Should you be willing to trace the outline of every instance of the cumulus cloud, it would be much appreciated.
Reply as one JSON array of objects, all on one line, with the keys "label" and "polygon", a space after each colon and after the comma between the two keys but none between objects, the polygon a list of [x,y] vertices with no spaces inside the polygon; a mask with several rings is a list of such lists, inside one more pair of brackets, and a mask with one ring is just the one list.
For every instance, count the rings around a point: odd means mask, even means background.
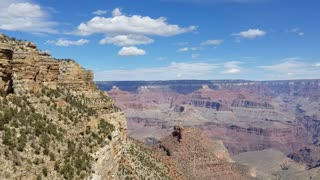
[{"label": "cumulus cloud", "polygon": [[118,53],[119,56],[139,56],[144,55],[147,53],[142,49],[140,49],[136,47],[132,46],[128,47],[123,47]]},{"label": "cumulus cloud", "polygon": [[180,48],[176,51],[179,52],[195,51],[199,49],[195,47],[182,47],[184,48]]},{"label": "cumulus cloud", "polygon": [[226,74],[233,74],[240,73],[241,71],[240,63],[241,64],[243,63],[239,61],[228,61],[230,62],[225,62],[223,66],[224,66],[225,70],[221,72],[223,73]]},{"label": "cumulus cloud", "polygon": [[217,46],[223,43],[223,40],[208,40],[203,42],[200,44],[203,46]]},{"label": "cumulus cloud", "polygon": [[149,44],[154,42],[154,40],[142,35],[119,35],[111,37],[108,36],[101,40],[100,41],[99,43],[102,45],[105,44],[111,44],[119,46],[129,46],[145,44]]},{"label": "cumulus cloud", "polygon": [[92,13],[92,14],[101,16],[102,15],[106,14],[108,12],[105,10],[97,10],[93,12]]},{"label": "cumulus cloud", "polygon": [[184,79],[210,79],[214,74],[214,70],[217,68],[216,65],[207,63],[181,63],[173,62],[168,65],[169,66],[161,67],[147,68],[143,68],[131,70],[111,70],[96,72],[95,73],[96,80],[135,80],[161,80]]},{"label": "cumulus cloud", "polygon": [[115,8],[112,13],[113,18],[114,17],[123,15],[122,14],[122,13],[120,9],[119,8]]},{"label": "cumulus cloud", "polygon": [[112,17],[104,17],[98,16],[94,17],[87,22],[82,23],[77,27],[76,34],[84,36],[87,36],[95,34],[102,34],[106,37],[100,40],[99,44],[112,44],[118,46],[124,46],[118,53],[118,55],[123,56],[131,56],[144,55],[145,51],[134,46],[138,45],[147,44],[153,43],[155,41],[149,37],[152,36],[159,36],[166,37],[173,36],[188,32],[194,31],[196,28],[195,26],[181,27],[178,25],[168,23],[166,18],[162,17],[156,19],[148,16],[134,15],[125,15],[119,8],[115,8],[112,12]]},{"label": "cumulus cloud", "polygon": [[44,11],[44,9],[39,5],[31,2],[18,0],[2,0],[0,4],[0,29],[4,30],[13,31],[22,31],[36,33],[54,33],[58,32],[53,28],[58,23],[48,21],[48,13]]},{"label": "cumulus cloud", "polygon": [[283,60],[281,61],[283,62],[271,65],[261,66],[259,68],[265,71],[265,75],[267,79],[310,79],[308,78],[315,79],[320,78],[320,73],[319,66],[320,68],[320,63],[313,64],[306,61],[302,61],[304,60],[300,58],[288,58]]},{"label": "cumulus cloud", "polygon": [[156,19],[146,16],[135,15],[131,16],[127,16],[122,14],[119,8],[116,8],[113,12],[111,17],[97,17],[99,16],[93,18],[89,21],[85,23],[80,24],[77,29],[77,33],[84,36],[89,35],[100,33],[100,34],[117,35],[135,34],[142,35],[170,36],[172,36],[192,31],[196,29],[196,27],[192,26],[184,28],[177,25],[168,24],[166,18],[162,17]]},{"label": "cumulus cloud", "polygon": [[264,36],[268,33],[264,31],[259,29],[250,29],[246,31],[240,31],[242,32],[232,34],[232,35],[237,36],[242,38],[251,39],[255,39],[255,38],[260,36]]},{"label": "cumulus cloud", "polygon": [[48,40],[47,42],[48,44],[52,44],[58,46],[65,46],[63,47],[70,46],[81,46],[85,44],[89,43],[89,40],[84,39],[80,39],[75,41],[68,40],[61,38],[57,40]]}]

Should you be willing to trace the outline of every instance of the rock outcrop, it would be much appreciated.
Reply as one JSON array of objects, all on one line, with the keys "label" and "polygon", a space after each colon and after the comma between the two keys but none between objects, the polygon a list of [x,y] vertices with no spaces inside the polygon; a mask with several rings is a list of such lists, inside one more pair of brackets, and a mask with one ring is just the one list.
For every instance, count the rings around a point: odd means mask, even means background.
[{"label": "rock outcrop", "polygon": [[0,83],[0,91],[3,91],[3,93],[8,93],[12,92],[12,65],[11,65],[13,53],[12,49],[13,48],[8,45],[3,43],[0,43]]},{"label": "rock outcrop", "polygon": [[[38,178],[57,179],[82,179],[86,177],[94,179],[119,179],[117,172],[123,153],[127,147],[127,128],[125,116],[114,104],[110,97],[104,91],[99,91],[93,80],[93,72],[85,70],[73,60],[59,60],[55,59],[45,52],[38,50],[35,44],[29,42],[16,40],[0,34],[0,80],[1,102],[0,117],[1,123],[0,134],[1,138],[0,143],[0,162],[1,166],[0,179],[34,179]],[[44,167],[42,171],[38,171],[40,167]],[[21,140],[22,145],[18,146]],[[45,140],[46,144],[42,145]],[[30,165],[34,161],[34,165]]]},{"label": "rock outcrop", "polygon": [[253,179],[255,178],[251,175],[250,168],[234,163],[231,159],[227,151],[221,142],[212,141],[207,138],[200,130],[194,129],[184,128],[180,126],[175,126],[172,134],[160,140],[158,147],[158,151],[171,162],[178,171],[187,179],[200,179],[204,180],[221,179],[233,179],[244,180]]},{"label": "rock outcrop", "polygon": [[67,87],[74,90],[83,91],[98,90],[93,81],[93,71],[88,71],[83,68],[73,60],[68,59],[64,60],[58,60],[51,57],[48,53],[38,50],[35,44],[24,41],[13,41],[9,38],[1,34],[0,41],[0,56],[2,79],[1,85],[4,90],[13,89],[14,93],[21,94],[30,92],[37,93],[41,88],[42,85],[54,89],[61,87]]}]

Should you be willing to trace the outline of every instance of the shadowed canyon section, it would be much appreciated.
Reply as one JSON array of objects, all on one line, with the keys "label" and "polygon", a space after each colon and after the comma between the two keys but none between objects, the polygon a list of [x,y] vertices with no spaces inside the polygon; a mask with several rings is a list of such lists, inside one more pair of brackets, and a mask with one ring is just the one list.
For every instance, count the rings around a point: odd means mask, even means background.
[{"label": "shadowed canyon section", "polygon": [[96,82],[100,89],[106,90],[115,101],[116,105],[124,111],[127,117],[129,135],[137,139],[148,141],[152,138],[161,139],[170,133],[169,129],[178,124],[187,127],[196,127],[213,139],[219,139],[223,141],[230,153],[234,156],[244,152],[258,151],[273,148],[279,151],[296,162],[307,165],[308,169],[320,166],[320,80],[262,81],[224,80],[211,81],[191,80],[181,81],[144,81]]}]

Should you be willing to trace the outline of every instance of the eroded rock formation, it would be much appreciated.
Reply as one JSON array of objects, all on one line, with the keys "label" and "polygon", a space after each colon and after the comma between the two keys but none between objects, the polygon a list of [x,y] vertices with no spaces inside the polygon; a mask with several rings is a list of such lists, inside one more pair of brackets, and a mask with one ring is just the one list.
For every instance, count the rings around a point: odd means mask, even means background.
[{"label": "eroded rock formation", "polygon": [[[119,87],[109,91],[111,96],[127,115],[129,135],[139,139],[153,137],[160,139],[170,134],[170,129],[176,124],[191,127],[201,128],[210,138],[222,140],[231,154],[235,155],[244,152],[274,148],[279,150],[300,162],[315,168],[319,163],[320,145],[319,125],[320,119],[320,79],[308,80],[264,81],[223,80],[209,81],[194,80],[170,81],[149,81],[127,82],[98,82],[99,87],[108,91],[113,86]],[[306,153],[305,149],[310,149],[310,153]],[[130,106],[127,104],[135,104]]]},{"label": "eroded rock formation", "polygon": [[184,128],[180,126],[175,126],[172,134],[160,140],[158,147],[158,151],[171,162],[178,171],[188,179],[200,179],[204,180],[208,179],[232,179],[243,180],[254,179],[250,172],[250,168],[234,163],[231,159],[228,152],[224,147],[223,143],[209,140],[200,130],[194,129]]},{"label": "eroded rock formation", "polygon": [[[29,42],[16,40],[0,34],[0,76],[1,106],[9,106],[0,110],[1,127],[0,132],[1,137],[0,144],[1,155],[0,160],[1,167],[0,174],[0,179],[34,179],[38,178],[57,179],[65,178],[69,179],[89,177],[93,179],[118,179],[119,162],[127,146],[127,128],[125,116],[115,105],[105,92],[99,91],[93,80],[93,73],[84,69],[73,60],[59,60],[55,59],[45,52],[38,50],[35,44]],[[16,139],[20,137],[25,128],[29,129],[22,147],[16,145]],[[50,125],[56,131],[55,135],[50,134],[51,130],[41,132],[36,128],[45,128]],[[46,144],[44,154],[37,144],[41,144],[42,138],[46,138],[46,142],[49,141],[49,145]],[[9,118],[3,116],[8,112],[15,111]],[[77,155],[73,159],[69,151]],[[26,163],[36,161],[34,166]],[[20,122],[20,116],[26,119]],[[33,132],[39,132],[34,138]],[[13,125],[16,120],[19,125]],[[13,139],[7,139],[7,134]],[[4,156],[4,151],[10,152]],[[19,164],[13,159],[19,159]],[[36,118],[41,121],[33,122]],[[64,133],[60,138],[59,132]],[[41,123],[41,127],[34,124]],[[39,171],[39,167],[46,168]],[[29,114],[32,118],[28,121]],[[15,126],[15,130],[11,129]]]},{"label": "eroded rock formation", "polygon": [[[54,89],[61,87],[66,87],[81,91],[97,90],[97,88],[94,84],[92,71],[88,71],[83,68],[73,60],[59,60],[55,59],[45,52],[38,50],[35,44],[23,41],[13,41],[9,38],[1,34],[0,54],[2,84],[2,89],[6,90],[12,88],[16,94],[21,94],[31,92],[39,92],[42,85]],[[10,80],[12,85],[10,86]]]}]

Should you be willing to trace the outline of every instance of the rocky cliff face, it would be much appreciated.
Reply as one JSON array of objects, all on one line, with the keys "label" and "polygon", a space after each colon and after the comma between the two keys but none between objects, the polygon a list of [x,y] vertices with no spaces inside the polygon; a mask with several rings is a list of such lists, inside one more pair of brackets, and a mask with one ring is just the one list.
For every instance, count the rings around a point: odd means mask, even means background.
[{"label": "rocky cliff face", "polygon": [[2,88],[6,91],[12,91],[18,94],[28,93],[30,92],[35,93],[40,91],[42,85],[54,89],[64,86],[74,90],[83,91],[97,90],[97,88],[94,84],[93,79],[93,73],[84,69],[73,60],[57,60],[51,57],[48,53],[40,51],[36,47],[36,45],[30,42],[20,41],[13,41],[9,38],[1,34],[0,39],[0,52],[2,80]]},{"label": "rocky cliff face", "polygon": [[1,79],[0,82],[1,90],[5,93],[13,92],[12,91],[12,65],[11,65],[13,53],[12,49],[9,45],[2,43],[0,45],[0,75]]},{"label": "rocky cliff face", "polygon": [[1,102],[0,117],[1,123],[0,134],[1,138],[0,143],[0,162],[1,166],[0,179],[34,179],[38,178],[57,179],[65,178],[74,179],[89,177],[93,179],[118,179],[117,173],[122,155],[127,146],[127,127],[124,114],[117,108],[107,94],[98,90],[93,81],[93,73],[84,69],[73,60],[58,60],[51,57],[48,53],[38,50],[33,43],[12,39],[0,34],[0,80]]}]

